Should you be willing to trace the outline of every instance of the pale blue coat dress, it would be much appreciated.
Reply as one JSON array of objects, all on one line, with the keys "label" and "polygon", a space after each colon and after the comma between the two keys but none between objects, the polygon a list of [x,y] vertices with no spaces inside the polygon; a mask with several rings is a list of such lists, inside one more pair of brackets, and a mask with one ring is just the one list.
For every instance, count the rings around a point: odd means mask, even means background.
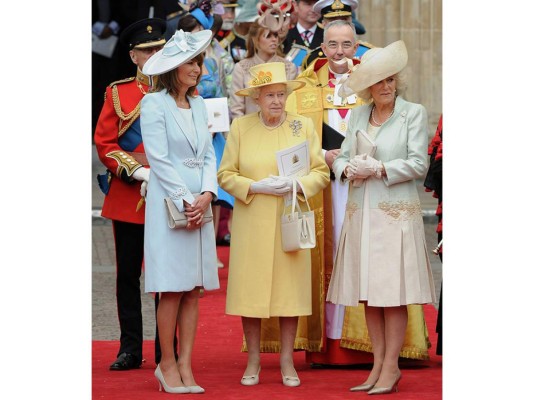
[{"label": "pale blue coat dress", "polygon": [[[145,151],[151,170],[146,199],[145,235],[144,244],[145,270],[145,292],[178,292],[189,291],[200,285],[207,290],[219,288],[216,248],[214,228],[211,222],[196,230],[172,229],[168,227],[164,197],[171,197],[180,212],[184,210],[184,200],[191,204],[194,200],[192,193],[211,192],[217,194],[216,161],[211,134],[208,130],[207,113],[204,101],[201,97],[189,97],[190,110],[179,109],[174,100],[166,91],[146,94],[141,103],[141,128]],[[188,124],[185,114],[192,111],[192,127]]]}]

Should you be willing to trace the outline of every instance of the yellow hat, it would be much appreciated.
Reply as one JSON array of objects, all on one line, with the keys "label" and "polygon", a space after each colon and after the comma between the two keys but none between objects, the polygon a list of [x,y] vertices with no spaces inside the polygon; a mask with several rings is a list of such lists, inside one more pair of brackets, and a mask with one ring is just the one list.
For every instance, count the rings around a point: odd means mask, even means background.
[{"label": "yellow hat", "polygon": [[290,94],[293,90],[297,90],[305,85],[305,83],[297,80],[287,80],[286,77],[285,63],[281,62],[272,62],[270,63],[265,63],[256,65],[250,68],[249,72],[250,72],[252,78],[248,84],[247,88],[239,90],[234,94],[241,96],[249,96],[254,89],[275,84],[286,84],[288,92]]}]

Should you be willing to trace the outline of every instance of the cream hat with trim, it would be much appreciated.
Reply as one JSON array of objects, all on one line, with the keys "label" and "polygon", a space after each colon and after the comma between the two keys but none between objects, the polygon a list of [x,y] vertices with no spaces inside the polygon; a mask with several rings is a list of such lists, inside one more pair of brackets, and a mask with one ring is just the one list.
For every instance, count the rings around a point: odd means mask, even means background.
[{"label": "cream hat with trim", "polygon": [[304,82],[293,80],[287,80],[286,77],[285,63],[281,62],[273,62],[267,63],[260,64],[250,67],[249,71],[252,76],[247,88],[239,90],[234,94],[241,96],[249,96],[254,89],[275,84],[286,84],[289,93],[293,91],[302,88],[305,84]]},{"label": "cream hat with trim", "polygon": [[174,35],[168,40],[164,47],[149,58],[142,69],[143,74],[148,75],[159,75],[174,69],[192,59],[204,51],[210,45],[212,33],[210,30],[204,30],[192,33],[181,30],[176,31]]},{"label": "cream hat with trim", "polygon": [[402,70],[406,67],[408,59],[408,53],[404,42],[400,40],[390,44],[383,48],[374,47],[370,49],[363,54],[360,64],[354,66],[349,76],[340,88],[339,95],[346,96],[362,91],[386,78],[394,75]]}]

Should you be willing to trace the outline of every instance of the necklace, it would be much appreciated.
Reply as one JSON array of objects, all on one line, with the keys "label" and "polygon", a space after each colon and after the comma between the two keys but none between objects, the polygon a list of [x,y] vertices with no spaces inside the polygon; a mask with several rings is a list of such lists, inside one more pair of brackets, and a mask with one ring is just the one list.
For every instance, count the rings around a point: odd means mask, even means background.
[{"label": "necklace", "polygon": [[372,111],[371,112],[371,116],[372,120],[376,126],[380,127],[391,118],[394,113],[394,104],[393,107],[392,111],[390,114],[381,124],[377,122],[375,118],[374,117],[374,112],[376,108],[374,104]]},{"label": "necklace", "polygon": [[271,130],[277,128],[283,124],[285,120],[286,116],[286,114],[284,115],[276,125],[272,126],[268,125],[264,120],[261,112],[259,112],[259,116],[262,123],[266,128]]}]

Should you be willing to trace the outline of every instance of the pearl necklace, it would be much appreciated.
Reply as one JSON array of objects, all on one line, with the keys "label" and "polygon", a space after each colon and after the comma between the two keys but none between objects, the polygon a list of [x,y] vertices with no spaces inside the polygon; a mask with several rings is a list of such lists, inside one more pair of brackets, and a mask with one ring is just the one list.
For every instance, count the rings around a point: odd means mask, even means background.
[{"label": "pearl necklace", "polygon": [[262,123],[266,128],[271,130],[277,128],[283,124],[286,118],[286,114],[284,115],[276,125],[272,126],[269,125],[264,121],[263,116],[261,112],[259,112],[259,116]]},{"label": "pearl necklace", "polygon": [[393,107],[392,111],[390,114],[381,124],[377,122],[375,118],[374,117],[374,112],[376,108],[375,104],[371,112],[371,116],[372,120],[377,127],[380,127],[391,118],[394,113],[394,104]]}]

